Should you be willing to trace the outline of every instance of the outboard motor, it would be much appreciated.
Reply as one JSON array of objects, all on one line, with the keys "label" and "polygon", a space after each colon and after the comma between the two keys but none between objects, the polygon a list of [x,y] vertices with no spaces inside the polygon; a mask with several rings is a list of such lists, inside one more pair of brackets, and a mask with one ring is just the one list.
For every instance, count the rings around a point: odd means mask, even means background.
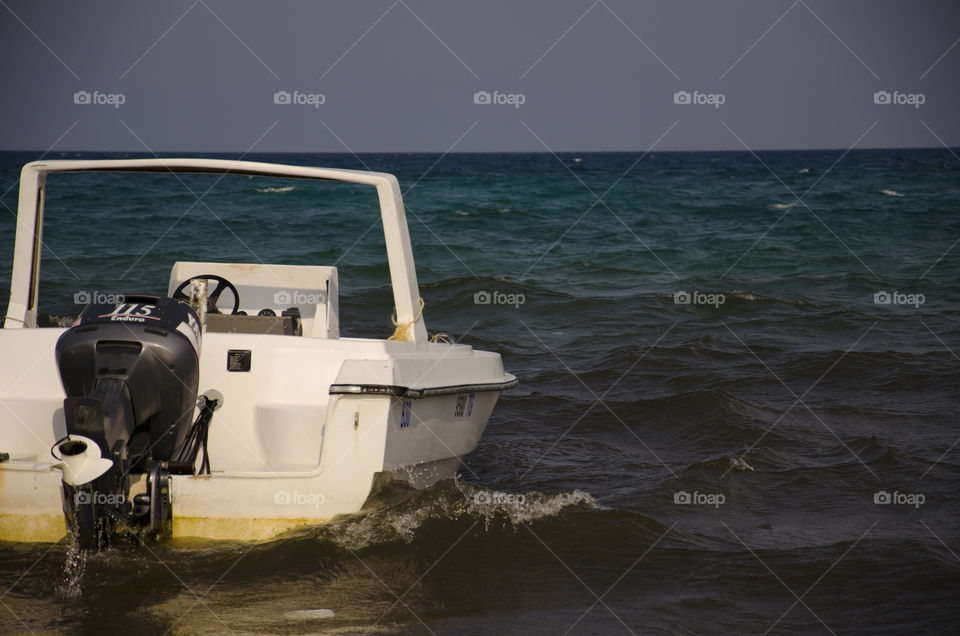
[{"label": "outboard motor", "polygon": [[[104,548],[118,529],[162,535],[169,533],[171,520],[169,472],[192,472],[198,444],[205,444],[207,427],[216,402],[201,397],[201,417],[190,427],[197,400],[201,330],[197,315],[189,305],[174,299],[149,296],[126,297],[123,304],[89,304],[72,327],[56,343],[56,358],[66,397],[64,404],[67,435],[51,449],[63,474],[63,505],[67,523],[83,548]],[[131,485],[146,474],[146,491],[130,499]],[[202,432],[195,431],[202,422]]]}]

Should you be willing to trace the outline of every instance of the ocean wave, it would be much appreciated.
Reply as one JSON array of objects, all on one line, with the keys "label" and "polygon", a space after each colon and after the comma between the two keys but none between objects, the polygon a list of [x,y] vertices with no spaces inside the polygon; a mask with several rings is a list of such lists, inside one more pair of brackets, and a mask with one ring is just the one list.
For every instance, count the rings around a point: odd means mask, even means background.
[{"label": "ocean wave", "polygon": [[[768,295],[741,289],[726,290],[720,289],[695,289],[693,285],[687,285],[685,291],[690,295],[694,293],[705,295],[711,294],[724,296],[716,310],[721,312],[736,306],[738,302],[749,303],[774,303],[797,307],[819,308],[820,307],[801,297],[783,297]],[[658,293],[657,298],[666,300],[681,307],[685,305],[689,307],[703,307],[713,310],[714,306],[694,303],[677,303],[677,294],[682,292],[675,292],[671,293]]]},{"label": "ocean wave", "polygon": [[567,292],[554,290],[541,286],[504,277],[478,276],[480,277],[461,277],[449,278],[420,284],[421,291],[432,295],[439,294],[441,300],[452,299],[460,303],[464,297],[472,299],[474,293],[485,291],[489,293],[496,292],[504,294],[515,294],[520,293],[543,300],[549,298],[576,297]]},{"label": "ocean wave", "polygon": [[[844,443],[839,442],[819,424],[817,429],[811,429],[816,434],[805,436],[795,429],[790,430],[790,439],[777,441],[777,428],[764,437],[762,444],[742,446],[729,453],[693,463],[682,470],[714,477],[715,473],[758,472],[784,475],[777,483],[801,483],[814,485],[831,475],[841,476],[849,471],[868,477],[868,468],[879,474],[886,473],[908,466],[920,474],[930,465],[930,460],[920,455],[910,456],[874,436],[847,437]],[[821,432],[829,436],[834,441],[823,444]],[[791,427],[781,422],[784,432]]]},{"label": "ocean wave", "polygon": [[271,187],[256,188],[256,191],[262,193],[281,193],[293,191],[295,188],[295,186],[269,186]]},{"label": "ocean wave", "polygon": [[879,192],[888,196],[895,197],[903,197],[904,195],[891,189],[880,189]]},{"label": "ocean wave", "polygon": [[686,467],[683,472],[700,468],[716,469],[720,469],[726,472],[753,472],[757,469],[742,457],[725,454],[706,459]]},{"label": "ocean wave", "polygon": [[514,528],[520,525],[560,515],[566,511],[576,509],[599,510],[603,509],[590,493],[578,490],[549,494],[538,492],[514,493],[499,492],[457,479],[448,479],[423,490],[415,489],[401,479],[385,478],[376,483],[363,511],[308,530],[293,531],[295,535],[306,533],[319,539],[329,539],[350,550],[359,550],[373,545],[400,541],[406,543],[414,542],[421,527],[430,520],[474,520],[488,530],[497,525]]},{"label": "ocean wave", "polygon": [[798,307],[805,306],[815,306],[808,301],[802,298],[786,298],[774,296],[770,296],[759,294],[744,290],[735,289],[724,294],[744,301],[751,302],[775,302]]}]

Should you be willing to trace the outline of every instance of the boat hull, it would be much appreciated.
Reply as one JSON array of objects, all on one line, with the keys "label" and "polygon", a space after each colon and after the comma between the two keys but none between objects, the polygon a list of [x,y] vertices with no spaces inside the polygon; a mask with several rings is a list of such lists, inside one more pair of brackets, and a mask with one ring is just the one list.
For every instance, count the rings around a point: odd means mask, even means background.
[{"label": "boat hull", "polygon": [[[470,347],[428,349],[393,356],[393,342],[298,339],[298,348],[291,347],[289,337],[211,334],[204,342],[201,364],[201,389],[214,388],[223,394],[224,405],[213,417],[208,445],[213,474],[200,476],[170,475],[173,536],[243,541],[268,539],[297,527],[314,525],[361,510],[378,473],[392,473],[422,487],[454,475],[461,457],[475,449],[501,392],[482,382],[509,382],[497,355],[471,351]],[[0,371],[10,385],[19,383],[18,399],[0,399],[0,437],[11,458],[0,465],[0,541],[60,541],[66,532],[61,500],[61,474],[48,450],[65,432],[62,390],[51,351],[61,329],[0,331],[0,346],[25,363],[17,370]],[[256,375],[225,373],[223,363],[229,351],[242,347],[252,351]],[[432,392],[408,388],[416,379],[419,386],[442,386]],[[145,488],[143,478],[131,487],[131,497]],[[475,372],[469,377],[461,372],[467,361]],[[30,361],[27,351],[46,352]]]}]

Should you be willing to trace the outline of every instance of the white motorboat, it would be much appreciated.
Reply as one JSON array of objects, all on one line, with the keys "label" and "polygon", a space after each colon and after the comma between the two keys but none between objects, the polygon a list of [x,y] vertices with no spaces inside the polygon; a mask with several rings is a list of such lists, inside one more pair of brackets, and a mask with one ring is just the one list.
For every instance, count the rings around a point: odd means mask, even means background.
[{"label": "white motorboat", "polygon": [[[10,298],[0,344],[0,541],[58,541],[71,531],[83,547],[103,547],[120,532],[142,536],[258,540],[360,510],[378,475],[398,475],[419,486],[454,475],[461,457],[475,449],[500,394],[518,381],[503,369],[500,355],[428,336],[399,184],[394,176],[381,173],[210,159],[34,161],[22,169]],[[38,328],[38,301],[44,193],[49,173],[105,172],[190,173],[326,180],[374,186],[378,196],[394,299],[396,332],[389,340],[339,337],[338,272],[335,267],[202,262],[174,262],[165,297],[144,295],[93,300],[70,328]]]}]

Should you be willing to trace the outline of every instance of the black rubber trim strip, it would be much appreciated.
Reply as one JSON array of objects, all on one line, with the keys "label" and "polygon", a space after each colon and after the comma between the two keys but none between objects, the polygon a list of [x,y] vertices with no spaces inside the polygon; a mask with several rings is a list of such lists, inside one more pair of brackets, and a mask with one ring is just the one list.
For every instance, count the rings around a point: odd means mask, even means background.
[{"label": "black rubber trim strip", "polygon": [[328,392],[332,395],[386,395],[404,398],[417,399],[456,394],[501,391],[516,387],[519,381],[515,378],[505,382],[470,384],[418,389],[395,385],[359,384],[332,384]]}]

